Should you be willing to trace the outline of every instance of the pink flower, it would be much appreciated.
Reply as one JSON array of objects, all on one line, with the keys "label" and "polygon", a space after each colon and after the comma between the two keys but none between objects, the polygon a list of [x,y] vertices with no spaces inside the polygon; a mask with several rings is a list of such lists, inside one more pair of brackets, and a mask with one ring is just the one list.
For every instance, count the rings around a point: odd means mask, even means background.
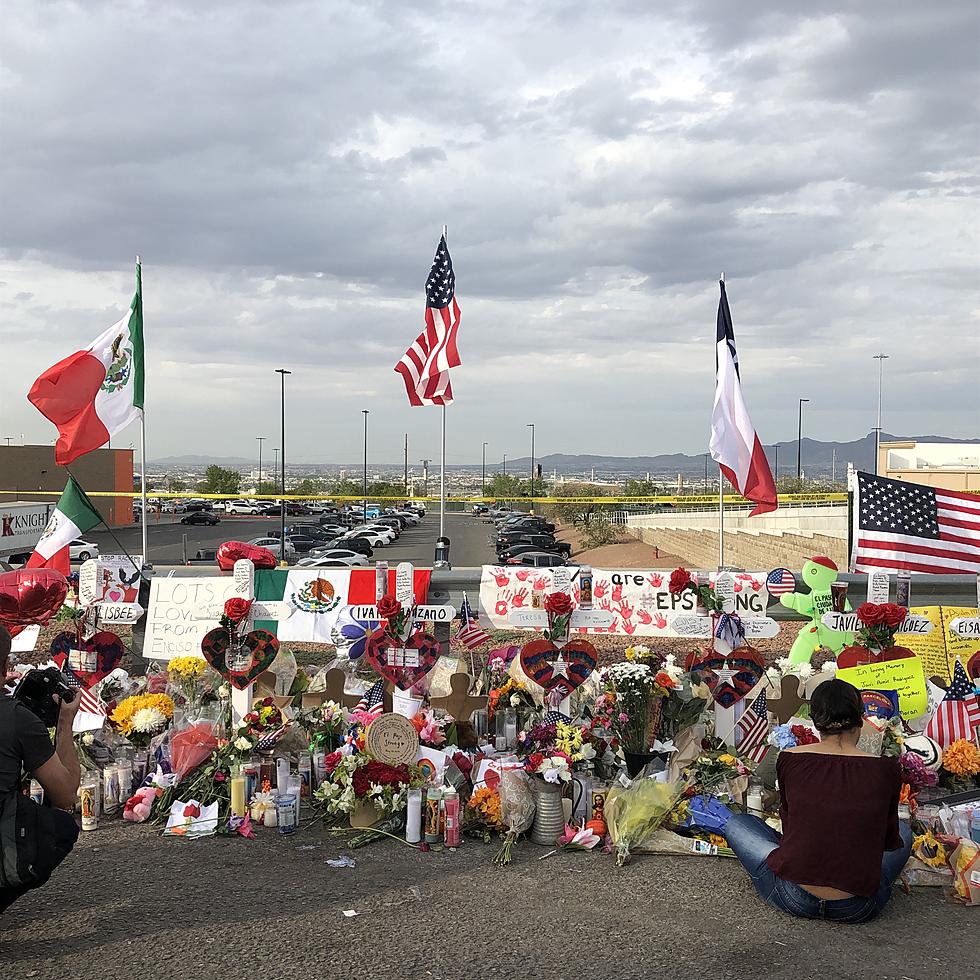
[{"label": "pink flower", "polygon": [[626,723],[629,719],[627,714],[621,711],[618,716],[618,721],[622,723]]}]

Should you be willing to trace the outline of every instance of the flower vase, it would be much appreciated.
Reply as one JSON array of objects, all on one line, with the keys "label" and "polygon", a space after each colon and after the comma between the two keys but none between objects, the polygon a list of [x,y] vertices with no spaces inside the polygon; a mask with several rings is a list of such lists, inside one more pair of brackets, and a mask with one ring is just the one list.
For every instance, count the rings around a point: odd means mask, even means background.
[{"label": "flower vase", "polygon": [[380,820],[382,815],[374,803],[374,802],[368,799],[359,799],[350,815],[350,826],[354,829],[366,829],[375,826]]},{"label": "flower vase", "polygon": [[550,783],[538,776],[533,776],[532,781],[532,793],[535,805],[535,817],[529,835],[532,842],[540,845],[553,846],[564,831],[565,822],[562,798],[562,787],[558,784]]}]

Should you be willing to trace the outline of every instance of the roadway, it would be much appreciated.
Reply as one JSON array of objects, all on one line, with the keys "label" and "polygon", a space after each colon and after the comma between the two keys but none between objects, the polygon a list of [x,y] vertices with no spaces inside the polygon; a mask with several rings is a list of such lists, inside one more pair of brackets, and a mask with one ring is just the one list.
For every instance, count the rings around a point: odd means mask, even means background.
[{"label": "roadway", "polygon": [[[152,514],[148,526],[148,559],[151,564],[160,566],[184,564],[185,534],[187,556],[193,558],[198,549],[212,549],[229,540],[247,541],[279,532],[280,517],[220,516],[221,521],[217,526],[181,525],[179,516],[163,515],[159,520]],[[472,515],[447,512],[445,530],[451,541],[451,561],[454,566],[471,567],[493,562],[493,552],[489,544],[491,527]],[[374,549],[374,560],[387,560],[392,565],[408,560],[421,567],[432,565],[436,539],[439,535],[439,510],[429,510],[419,525],[404,529],[399,538],[390,545]],[[119,554],[123,549],[134,555],[141,549],[141,530],[138,524],[126,528],[88,532],[84,538],[97,544],[102,554]],[[315,516],[287,519],[287,524],[298,521],[316,521]]]}]

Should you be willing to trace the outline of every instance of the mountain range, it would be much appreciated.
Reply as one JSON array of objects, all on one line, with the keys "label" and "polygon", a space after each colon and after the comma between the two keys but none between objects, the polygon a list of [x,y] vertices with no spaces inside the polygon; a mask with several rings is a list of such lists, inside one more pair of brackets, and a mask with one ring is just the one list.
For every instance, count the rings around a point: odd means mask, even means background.
[{"label": "mountain range", "polygon": [[[704,453],[694,455],[678,453],[628,457],[588,454],[564,454],[554,453],[535,458],[545,474],[576,475],[589,474],[595,469],[595,476],[630,475],[672,478],[679,474],[692,478],[703,477],[706,457]],[[874,470],[875,435],[873,431],[858,440],[833,442],[806,438],[802,439],[801,466],[806,475],[812,478],[831,476],[832,470],[840,480],[846,473],[848,462],[863,470]],[[154,469],[194,468],[216,465],[234,469],[255,467],[255,460],[232,456],[216,457],[195,454],[167,457],[147,462]],[[769,445],[765,447],[771,466],[782,476],[796,475],[797,440],[777,444],[778,450]],[[881,441],[903,441],[980,444],[980,439],[965,439],[931,435],[923,436],[897,436],[883,431]],[[507,471],[514,474],[526,474],[530,471],[531,457],[507,459]],[[353,463],[286,464],[289,470],[361,466],[360,460]],[[382,464],[371,462],[372,471],[387,468],[401,472],[401,463]],[[446,469],[456,472],[473,471],[479,463],[467,465],[450,465]],[[438,472],[438,461],[432,461],[430,473]],[[708,460],[709,475],[714,467]]]}]

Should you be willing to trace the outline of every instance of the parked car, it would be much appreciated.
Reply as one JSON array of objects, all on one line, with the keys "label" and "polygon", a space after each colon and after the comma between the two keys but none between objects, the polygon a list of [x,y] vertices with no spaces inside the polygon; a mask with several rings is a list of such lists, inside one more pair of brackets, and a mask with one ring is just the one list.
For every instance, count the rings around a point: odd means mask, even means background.
[{"label": "parked car", "polygon": [[556,542],[553,547],[543,547],[527,542],[511,546],[497,553],[498,561],[505,563],[509,560],[527,552],[544,551],[561,555],[567,560],[571,554],[571,546],[564,542]]},{"label": "parked car", "polygon": [[293,547],[298,554],[307,554],[313,549],[322,545],[323,542],[315,538],[308,536],[296,534],[287,535],[287,541],[291,543]]},{"label": "parked car", "polygon": [[201,510],[191,512],[182,517],[180,521],[181,525],[203,525],[214,526],[220,523],[219,517],[214,512]]},{"label": "parked car", "polygon": [[[282,557],[283,549],[279,539],[275,537],[264,536],[251,539],[248,543],[260,547],[265,548],[278,558]],[[286,560],[296,557],[296,550],[288,536],[286,537],[284,553]]]},{"label": "parked car", "polygon": [[199,549],[193,558],[188,558],[187,565],[206,564],[216,564],[216,557],[217,553],[216,549]]},{"label": "parked car", "polygon": [[399,538],[403,527],[401,521],[396,517],[380,517],[370,526],[380,528],[387,527],[391,528],[394,533],[395,539]]},{"label": "parked car", "polygon": [[234,500],[225,502],[225,513],[230,514],[257,515],[263,513],[262,509],[258,504],[250,502],[246,500]]},{"label": "parked car", "polygon": [[[302,516],[307,514],[306,508],[299,503],[286,501],[286,516]],[[282,516],[282,505],[279,503],[273,503],[266,511],[266,516]]]},{"label": "parked car", "polygon": [[545,550],[553,550],[556,544],[556,540],[553,535],[545,534],[538,534],[527,532],[514,532],[498,536],[495,543],[495,548],[499,551],[516,544],[528,543],[536,545]]},{"label": "parked car", "polygon": [[402,520],[406,521],[409,526],[417,526],[421,521],[422,515],[410,510],[400,510],[395,512],[393,516],[395,516]]},{"label": "parked car", "polygon": [[566,561],[563,556],[549,552],[541,551],[526,552],[506,561],[504,564],[537,567],[557,567],[566,565]]},{"label": "parked car", "polygon": [[347,549],[331,549],[323,550],[317,549],[316,553],[312,553],[300,560],[297,564],[301,567],[335,567],[328,563],[339,562],[349,567],[363,567],[369,564],[368,558],[357,552]]},{"label": "parked car", "polygon": [[383,547],[389,544],[393,541],[393,535],[389,533],[385,534],[377,531],[373,531],[362,528],[357,528],[346,533],[340,536],[340,540],[345,542],[356,538],[367,542],[372,548]]},{"label": "parked car", "polygon": [[472,510],[474,515],[481,516],[487,514],[490,508],[486,505],[480,504],[474,504]]},{"label": "parked car", "polygon": [[339,549],[350,550],[360,554],[367,558],[372,558],[374,553],[370,543],[365,540],[358,538],[348,538],[339,537],[324,542],[309,553],[312,556],[334,549]]},{"label": "parked car", "polygon": [[554,524],[541,518],[534,518],[524,517],[516,520],[504,522],[498,526],[500,531],[507,530],[526,530],[538,533],[553,533],[555,529]]},{"label": "parked car", "polygon": [[82,539],[74,539],[69,546],[69,556],[71,561],[84,562],[92,558],[96,558],[100,555],[99,546],[95,543],[86,541]]}]

